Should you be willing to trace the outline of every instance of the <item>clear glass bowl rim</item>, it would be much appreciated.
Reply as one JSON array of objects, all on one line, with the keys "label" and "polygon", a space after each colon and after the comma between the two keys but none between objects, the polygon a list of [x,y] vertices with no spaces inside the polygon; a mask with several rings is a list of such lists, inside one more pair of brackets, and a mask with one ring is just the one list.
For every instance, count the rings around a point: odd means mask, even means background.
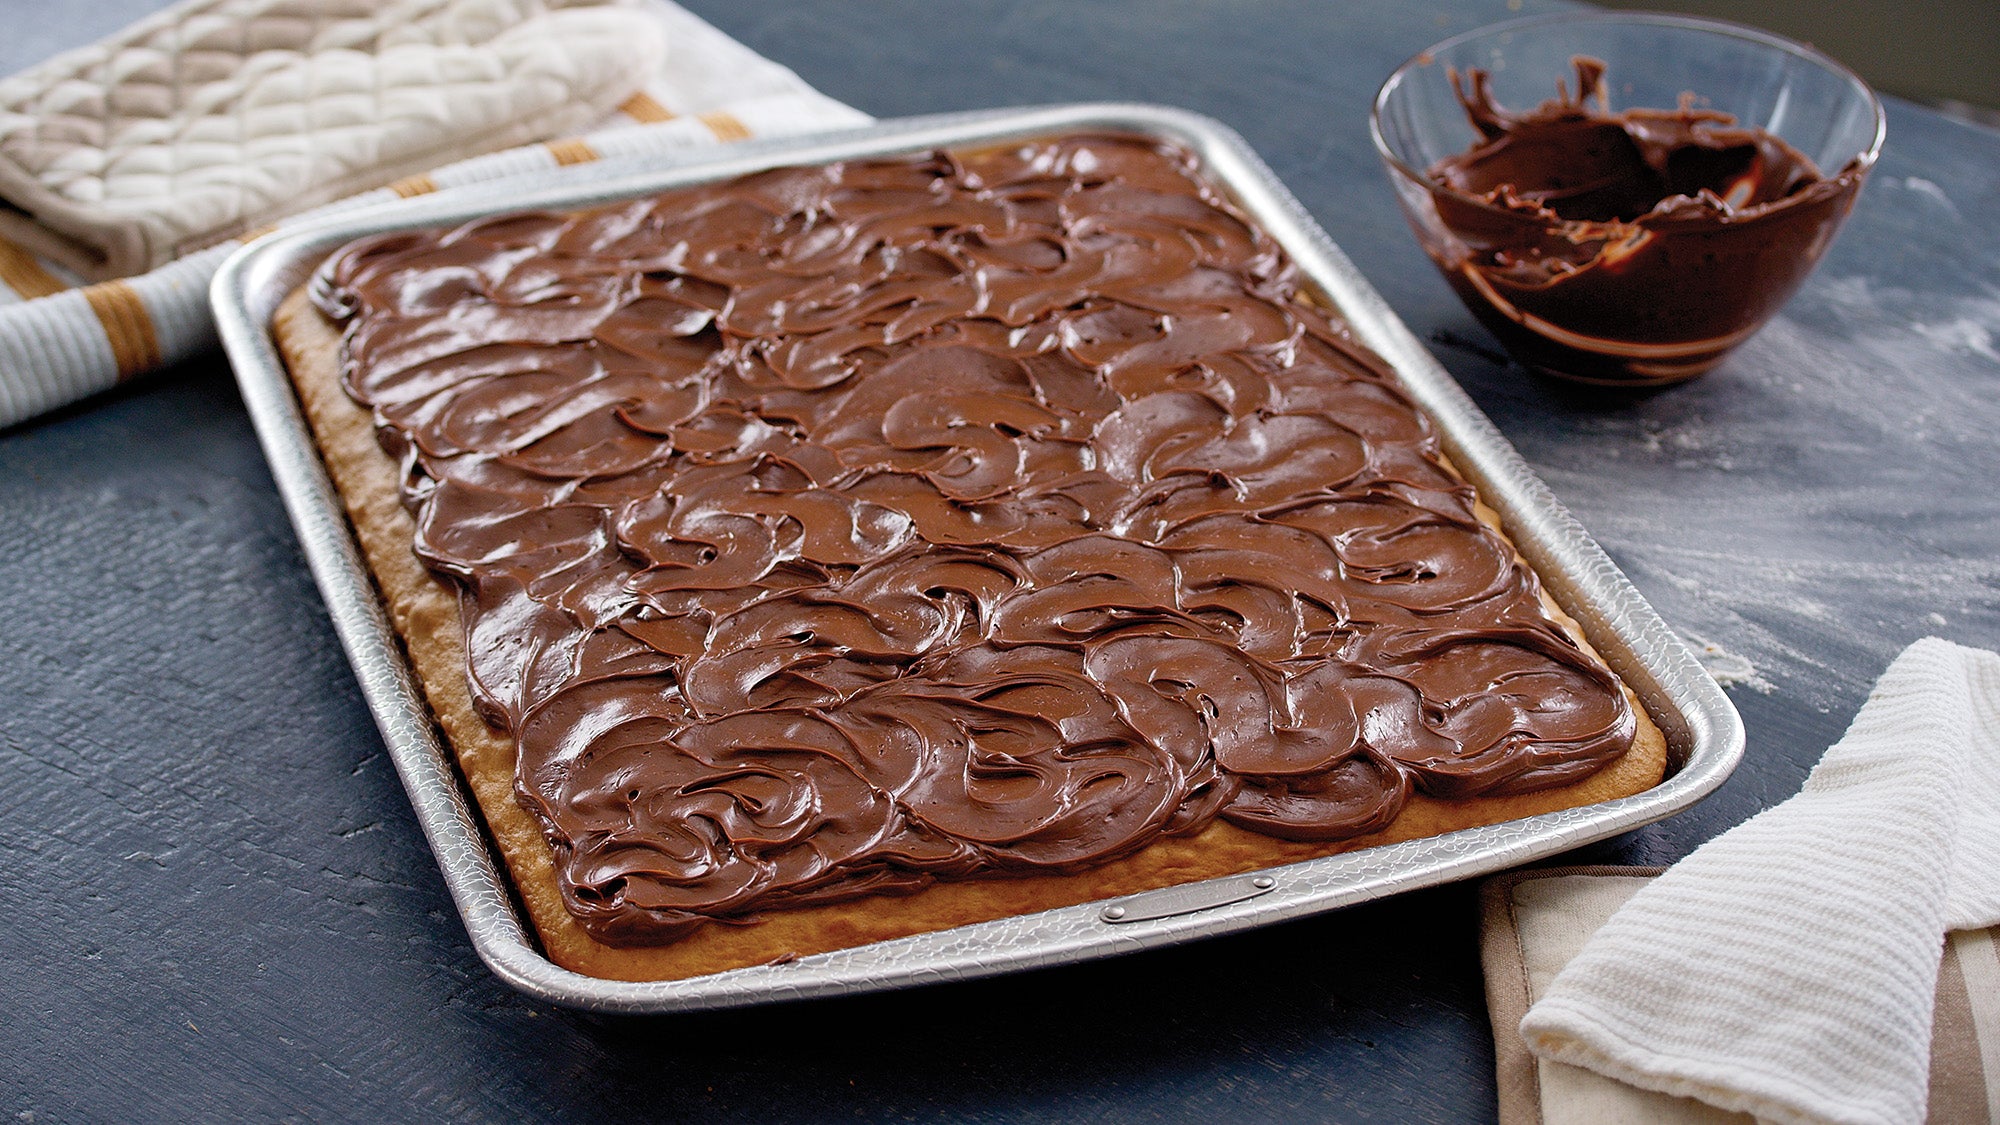
[{"label": "clear glass bowl rim", "polygon": [[1416,183],[1432,186],[1427,171],[1411,168],[1391,148],[1381,126],[1385,102],[1414,68],[1469,41],[1551,25],[1572,26],[1581,23],[1651,26],[1705,32],[1752,42],[1787,53],[1841,76],[1866,97],[1875,124],[1869,145],[1854,157],[1865,171],[1878,160],[1886,137],[1886,114],[1875,91],[1850,68],[1813,47],[1763,30],[1729,21],[1662,13],[1632,12],[1557,12],[1509,20],[1472,29],[1439,41],[1411,56],[1387,76],[1371,103],[1369,126],[1371,139],[1382,160]]}]

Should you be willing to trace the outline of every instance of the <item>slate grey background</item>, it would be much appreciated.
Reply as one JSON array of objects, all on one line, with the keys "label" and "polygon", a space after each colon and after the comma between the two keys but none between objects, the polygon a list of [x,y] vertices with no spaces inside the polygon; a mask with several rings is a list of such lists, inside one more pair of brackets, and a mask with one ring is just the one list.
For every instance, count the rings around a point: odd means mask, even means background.
[{"label": "slate grey background", "polygon": [[[1469,887],[1441,888],[1231,939],[1006,980],[756,1011],[642,1020],[596,1018],[529,1003],[492,979],[472,955],[321,609],[222,360],[211,357],[0,436],[0,1112],[25,1121],[266,1120],[1466,1121],[1493,1116],[1491,1065]],[[1432,40],[1513,14],[1498,0],[1348,6],[1305,0],[743,2],[690,0],[688,6],[835,96],[880,116],[1085,98],[1157,100],[1208,112],[1242,131],[1677,628],[1717,645],[1751,738],[1746,763],[1717,796],[1683,816],[1579,854],[1587,862],[1663,863],[1794,791],[1896,650],[1924,633],[2000,646],[2000,245],[2000,135],[1892,102],[1889,147],[1849,226],[1814,279],[1772,327],[1703,381],[1634,401],[1566,391],[1508,368],[1414,247],[1366,144],[1365,107],[1381,76]],[[47,5],[4,0],[0,73],[104,34],[155,7],[156,0]]]},{"label": "slate grey background", "polygon": [[[1811,43],[1839,58],[1879,89],[1932,103],[1956,103],[1959,111],[1986,112],[1980,120],[1989,125],[2000,119],[2000,36],[1989,33],[1996,14],[1990,0],[1922,0],[1918,4],[1889,0],[1845,0],[1839,4],[1809,0],[1603,0],[1608,7],[1638,10],[1668,10],[1747,23]],[[1983,26],[1990,30],[1984,36],[1973,32]]]}]

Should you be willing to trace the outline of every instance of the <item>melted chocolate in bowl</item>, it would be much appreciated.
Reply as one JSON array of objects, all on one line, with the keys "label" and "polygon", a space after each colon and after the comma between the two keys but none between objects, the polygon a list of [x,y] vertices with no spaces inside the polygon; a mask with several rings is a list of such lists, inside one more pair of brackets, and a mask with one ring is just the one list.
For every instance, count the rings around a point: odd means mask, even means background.
[{"label": "melted chocolate in bowl", "polygon": [[1415,790],[1448,797],[1534,790],[1577,780],[1626,752],[1636,723],[1616,680],[1542,611],[1537,579],[1475,514],[1473,491],[1445,467],[1430,428],[1377,359],[1307,299],[1280,249],[1199,177],[1187,152],[1127,137],[1089,136],[989,153],[785,169],[576,214],[522,214],[352,244],[316,279],[314,299],[346,326],[342,378],[402,465],[421,558],[461,591],[473,693],[488,719],[518,742],[517,795],[546,825],[566,900],[592,934],[611,943],[661,942],[711,919],[921,887],[938,878],[1079,870],[1221,819],[1281,838],[1334,841],[1382,828]]},{"label": "melted chocolate in bowl", "polygon": [[1739,126],[1730,114],[1695,108],[1691,93],[1674,109],[1605,110],[1604,64],[1578,57],[1574,96],[1559,82],[1559,96],[1523,113],[1498,106],[1482,70],[1449,73],[1455,90],[1480,139],[1471,148],[1428,169],[1437,216],[1450,237],[1424,239],[1448,279],[1474,314],[1524,363],[1564,377],[1611,384],[1661,384],[1700,375],[1761,326],[1791,295],[1819,260],[1858,194],[1867,166],[1858,159],[1829,177],[1779,137],[1761,128]]}]

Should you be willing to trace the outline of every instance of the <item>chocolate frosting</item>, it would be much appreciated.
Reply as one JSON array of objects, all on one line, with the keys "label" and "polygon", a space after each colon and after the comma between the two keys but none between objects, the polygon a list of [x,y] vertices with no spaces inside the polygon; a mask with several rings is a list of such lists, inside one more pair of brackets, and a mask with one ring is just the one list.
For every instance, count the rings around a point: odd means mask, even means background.
[{"label": "chocolate frosting", "polygon": [[1519,358],[1564,374],[1606,381],[1655,382],[1698,374],[1757,329],[1794,291],[1823,253],[1854,201],[1867,168],[1860,159],[1827,177],[1803,154],[1768,130],[1738,125],[1730,114],[1696,107],[1691,93],[1675,109],[1635,108],[1611,114],[1604,90],[1604,63],[1578,56],[1574,95],[1558,81],[1558,97],[1524,112],[1499,106],[1481,69],[1449,75],[1479,141],[1430,168],[1438,214],[1459,244],[1439,263],[1467,303]]},{"label": "chocolate frosting", "polygon": [[448,231],[383,235],[343,249],[315,281],[315,300],[346,327],[343,379],[402,465],[421,558],[461,590],[472,686],[486,717],[518,741],[517,795],[546,825],[567,901],[595,937],[620,944],[667,940],[705,919],[919,887],[938,877],[1078,870],[1222,819],[1275,837],[1331,841],[1384,828],[1415,790],[1453,798],[1573,782],[1626,750],[1636,722],[1614,679],[1542,612],[1536,578],[1475,514],[1473,491],[1443,465],[1433,433],[1378,360],[1303,296],[1294,270],[1273,242],[1202,181],[1188,152],[1131,137],[1089,136],[995,152],[781,170],[582,213],[506,215]]}]

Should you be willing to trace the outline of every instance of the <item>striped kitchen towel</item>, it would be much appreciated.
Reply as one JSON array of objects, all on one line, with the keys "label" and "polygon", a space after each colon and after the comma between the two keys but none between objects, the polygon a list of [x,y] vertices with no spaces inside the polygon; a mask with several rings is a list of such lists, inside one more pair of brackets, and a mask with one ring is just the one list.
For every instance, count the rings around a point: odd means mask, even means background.
[{"label": "striped kitchen towel", "polygon": [[1714,838],[1629,895],[1553,975],[1518,1025],[1527,1048],[1545,1062],[1581,1068],[1629,1086],[1789,1125],[1919,1125],[1931,1111],[1940,1060],[1933,1048],[1939,1018],[1961,994],[1973,1034],[1947,1041],[1947,1062],[1982,1079],[1954,1102],[1949,1121],[1992,1121],[2000,1111],[2000,1031],[1992,928],[2000,924],[2000,655],[1928,637],[1912,645],[1888,667],[1842,739],[1826,752],[1797,795]]},{"label": "striped kitchen towel", "polygon": [[[1627,1084],[1577,1066],[1534,1055],[1518,1029],[1530,1006],[1541,999],[1555,978],[1617,910],[1664,869],[1598,866],[1531,869],[1495,877],[1481,887],[1481,951],[1496,1052],[1499,1125],[1753,1125],[1754,1116]],[[1944,940],[1933,1000],[1924,1120],[1933,1125],[2000,1125],[2000,928],[1954,930]]]},{"label": "striped kitchen towel", "polygon": [[[15,424],[214,346],[207,285],[223,258],[282,218],[324,213],[608,157],[663,156],[727,142],[856,126],[870,121],[667,0],[376,0],[340,8],[369,18],[333,22],[315,0],[187,0],[118,35],[0,82],[0,187],[12,206],[0,228],[0,428]],[[354,88],[365,86],[379,129],[330,129]],[[317,81],[310,143],[299,145],[297,70]],[[382,109],[382,89],[411,77],[429,87],[397,114]],[[241,140],[253,111],[267,129],[292,135],[259,149]],[[231,96],[248,108],[222,126],[198,113]],[[527,21],[577,9],[599,22],[543,28]],[[216,130],[228,145],[234,160],[217,157]],[[172,90],[150,75],[172,76]]]}]

